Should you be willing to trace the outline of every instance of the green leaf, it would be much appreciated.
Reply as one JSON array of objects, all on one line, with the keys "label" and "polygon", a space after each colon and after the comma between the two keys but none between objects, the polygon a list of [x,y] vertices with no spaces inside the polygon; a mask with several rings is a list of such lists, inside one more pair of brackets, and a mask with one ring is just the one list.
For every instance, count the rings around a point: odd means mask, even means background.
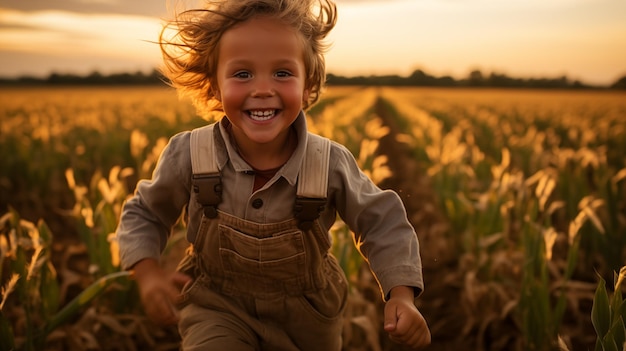
[{"label": "green leaf", "polygon": [[608,296],[605,285],[605,280],[600,276],[600,281],[596,290],[593,302],[592,311],[591,310],[592,323],[597,334],[598,338],[603,339],[608,332],[610,327],[610,316],[609,301]]},{"label": "green leaf", "polygon": [[41,301],[41,307],[43,316],[46,320],[53,315],[59,309],[60,294],[60,290],[56,272],[51,262],[47,262],[42,266],[41,273],[41,281],[40,285]]},{"label": "green leaf", "polygon": [[602,342],[603,351],[620,351],[618,348],[614,338],[614,336],[610,330],[603,339]]},{"label": "green leaf", "polygon": [[622,301],[620,305],[614,312],[615,315],[621,316],[621,320],[624,321],[626,321],[626,301]]},{"label": "green leaf", "polygon": [[42,240],[42,245],[48,248],[52,245],[53,237],[53,235],[47,224],[43,220],[39,220],[37,225],[40,237]]},{"label": "green leaf", "polygon": [[88,287],[70,302],[50,320],[46,326],[45,331],[46,335],[68,320],[71,317],[75,315],[78,311],[89,303],[98,296],[105,292],[106,289],[114,282],[121,279],[126,279],[131,274],[128,270],[121,272],[113,273],[99,279]]},{"label": "green leaf", "polygon": [[611,298],[610,302],[611,320],[611,325],[617,321],[617,320],[622,318],[622,310],[624,303],[624,302],[621,295],[621,291],[617,290],[615,290],[612,297]]},{"label": "green leaf", "polygon": [[0,344],[0,350],[4,351],[15,350],[15,346],[14,337],[11,325],[5,316],[0,311],[0,340],[3,340]]},{"label": "green leaf", "polygon": [[622,319],[618,318],[613,324],[612,326],[609,334],[612,334],[616,345],[623,345],[626,340],[626,328]]},{"label": "green leaf", "polygon": [[601,340],[602,339],[598,338],[596,340],[594,351],[602,351],[603,349],[602,345]]}]

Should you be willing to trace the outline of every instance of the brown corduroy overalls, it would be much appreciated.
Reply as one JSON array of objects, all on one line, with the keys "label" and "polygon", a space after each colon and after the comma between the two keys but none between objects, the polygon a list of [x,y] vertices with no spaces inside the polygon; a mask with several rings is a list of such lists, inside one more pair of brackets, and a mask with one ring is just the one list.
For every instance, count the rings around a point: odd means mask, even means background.
[{"label": "brown corduroy overalls", "polygon": [[196,237],[190,241],[194,244],[178,268],[195,279],[184,288],[179,327],[183,350],[224,350],[228,351],[279,350],[341,350],[342,315],[347,297],[347,280],[337,261],[329,252],[331,245],[329,234],[321,229],[317,217],[326,197],[328,150],[327,140],[309,134],[306,154],[298,181],[298,199],[296,203],[295,218],[277,223],[254,223],[217,210],[221,190],[217,163],[204,155],[213,155],[212,125],[193,131],[191,141],[192,163],[194,178],[194,189],[204,208],[204,214]]}]

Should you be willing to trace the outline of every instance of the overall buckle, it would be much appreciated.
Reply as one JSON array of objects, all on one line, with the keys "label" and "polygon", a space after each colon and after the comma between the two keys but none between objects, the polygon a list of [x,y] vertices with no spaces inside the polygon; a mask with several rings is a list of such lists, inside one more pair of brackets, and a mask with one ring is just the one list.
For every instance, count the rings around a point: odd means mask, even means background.
[{"label": "overall buckle", "polygon": [[326,203],[326,198],[315,198],[297,197],[295,202],[294,211],[295,218],[299,220],[298,227],[304,231],[309,230],[312,226],[314,221],[319,218],[320,214],[324,210]]},{"label": "overall buckle", "polygon": [[222,201],[222,187],[221,178],[219,173],[213,174],[194,174],[192,178],[193,190],[196,195],[197,200],[203,207],[205,216],[208,218],[213,218],[217,217],[217,205]]}]

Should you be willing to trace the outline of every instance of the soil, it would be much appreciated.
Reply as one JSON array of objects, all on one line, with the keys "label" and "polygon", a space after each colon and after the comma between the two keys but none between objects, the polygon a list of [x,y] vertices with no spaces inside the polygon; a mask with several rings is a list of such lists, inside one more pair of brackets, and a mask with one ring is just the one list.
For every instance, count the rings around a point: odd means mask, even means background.
[{"label": "soil", "polygon": [[468,349],[467,344],[458,339],[464,326],[457,303],[460,298],[460,285],[450,278],[457,271],[458,259],[452,256],[446,244],[442,234],[448,229],[444,217],[437,211],[438,205],[425,170],[420,167],[408,146],[397,141],[396,135],[405,131],[400,130],[389,108],[381,98],[376,103],[376,114],[391,131],[380,140],[378,153],[389,157],[387,164],[393,174],[380,184],[380,188],[393,190],[398,193],[404,204],[409,219],[416,231],[420,244],[425,286],[425,290],[417,301],[418,308],[429,324],[432,336],[432,344],[427,350],[457,350]]}]

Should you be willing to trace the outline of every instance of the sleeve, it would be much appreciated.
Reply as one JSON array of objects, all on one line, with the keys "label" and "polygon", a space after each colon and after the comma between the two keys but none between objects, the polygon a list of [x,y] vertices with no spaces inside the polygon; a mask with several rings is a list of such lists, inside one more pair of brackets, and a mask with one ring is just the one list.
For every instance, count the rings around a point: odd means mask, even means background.
[{"label": "sleeve", "polygon": [[191,158],[189,150],[189,132],[183,132],[171,138],[159,158],[151,179],[140,181],[133,196],[124,204],[116,233],[116,237],[119,243],[121,264],[123,269],[129,269],[136,263],[145,258],[159,259],[160,255],[166,244],[173,227],[180,217],[183,210],[188,203],[190,194]]},{"label": "sleeve", "polygon": [[331,170],[329,181],[331,196],[334,200],[337,211],[342,219],[352,230],[357,248],[369,264],[371,270],[379,284],[383,300],[387,299],[392,288],[401,285],[414,287],[418,296],[424,287],[418,239],[414,229],[408,220],[405,208],[399,196],[393,191],[380,189],[362,172],[352,154],[344,146],[334,143],[334,151],[331,155]]}]

